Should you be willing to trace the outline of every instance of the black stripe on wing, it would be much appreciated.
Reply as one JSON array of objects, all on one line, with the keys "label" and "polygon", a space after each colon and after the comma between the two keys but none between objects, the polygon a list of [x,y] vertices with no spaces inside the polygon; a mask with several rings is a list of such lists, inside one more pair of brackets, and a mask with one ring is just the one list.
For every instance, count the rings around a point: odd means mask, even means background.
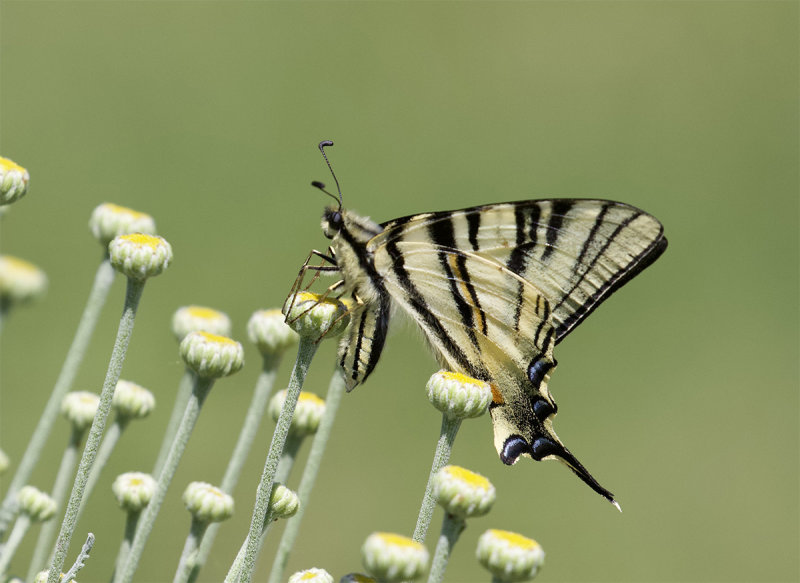
[{"label": "black stripe on wing", "polygon": [[[557,328],[556,345],[579,324],[604,301],[625,284],[658,259],[667,247],[669,241],[663,236],[663,227],[652,243],[636,256],[623,268],[606,281],[576,310],[569,315]],[[570,292],[564,295],[556,307],[561,305],[577,287],[590,270],[619,232],[632,221],[644,213],[637,213],[618,226],[606,243],[603,249],[592,261],[590,267],[586,269]]]}]

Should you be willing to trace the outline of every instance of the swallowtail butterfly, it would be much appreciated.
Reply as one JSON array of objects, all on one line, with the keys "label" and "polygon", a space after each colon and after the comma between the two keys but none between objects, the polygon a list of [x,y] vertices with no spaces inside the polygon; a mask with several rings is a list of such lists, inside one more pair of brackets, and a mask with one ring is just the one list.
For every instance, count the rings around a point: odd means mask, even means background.
[{"label": "swallowtail butterfly", "polygon": [[[415,214],[380,224],[342,208],[342,198],[325,191],[323,183],[312,183],[339,202],[324,211],[322,230],[331,243],[327,254],[312,250],[292,291],[300,288],[306,270],[336,272],[343,278],[329,288],[330,295],[351,300],[350,324],[339,346],[338,359],[349,391],[366,380],[377,364],[384,346],[393,305],[398,306],[419,325],[443,367],[490,383],[493,395],[490,411],[494,429],[494,443],[503,463],[514,464],[520,456],[561,461],[595,491],[619,507],[610,491],[604,489],[558,438],[552,426],[557,407],[547,385],[556,365],[552,350],[605,299],[658,258],[668,246],[661,223],[652,216],[628,204],[606,200],[582,199],[541,199],[483,205],[459,210]],[[320,256],[327,265],[308,266],[313,255]],[[318,145],[330,168],[324,148],[334,144],[327,140]]]}]

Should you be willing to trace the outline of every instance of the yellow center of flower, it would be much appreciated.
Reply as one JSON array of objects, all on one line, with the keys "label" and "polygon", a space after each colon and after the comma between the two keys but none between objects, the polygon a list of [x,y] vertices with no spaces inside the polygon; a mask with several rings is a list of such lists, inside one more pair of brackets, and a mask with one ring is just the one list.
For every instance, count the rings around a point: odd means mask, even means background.
[{"label": "yellow center of flower", "polygon": [[22,167],[9,159],[0,157],[0,168],[4,171],[9,171],[14,170],[19,171],[23,173],[27,171]]},{"label": "yellow center of flower", "polygon": [[138,486],[143,484],[143,480],[140,478],[136,477],[134,478],[130,478],[129,481],[129,485],[132,486]]},{"label": "yellow center of flower", "polygon": [[540,546],[536,541],[516,533],[509,531],[494,529],[490,529],[490,531],[494,537],[508,543],[509,545],[526,550],[532,550]]},{"label": "yellow center of flower", "polygon": [[111,203],[106,203],[102,206],[110,212],[117,214],[126,214],[134,218],[142,218],[148,216],[147,214],[142,212],[136,211],[127,207],[122,206]]},{"label": "yellow center of flower", "polygon": [[309,302],[313,302],[317,304],[326,305],[324,304],[335,306],[340,303],[337,299],[329,298],[322,299],[322,295],[310,292],[298,292],[295,297],[295,301],[298,303]]},{"label": "yellow center of flower", "polygon": [[20,272],[25,272],[33,274],[39,272],[39,269],[34,265],[26,261],[15,257],[9,256],[5,256],[0,259],[6,262],[9,269],[17,270]]},{"label": "yellow center of flower", "polygon": [[310,572],[305,572],[300,578],[300,580],[311,580],[316,578],[316,573],[312,572],[308,571]]},{"label": "yellow center of flower", "polygon": [[270,309],[268,310],[262,310],[261,313],[266,317],[283,317],[283,315],[280,309]]},{"label": "yellow center of flower", "polygon": [[443,469],[453,478],[463,482],[471,486],[487,490],[492,486],[488,479],[481,475],[459,466],[450,465]]},{"label": "yellow center of flower", "polygon": [[316,395],[312,393],[306,392],[301,391],[297,401],[306,403],[310,405],[323,405],[325,404],[324,400],[320,398]]},{"label": "yellow center of flower", "polygon": [[189,306],[187,309],[188,314],[196,318],[210,320],[215,320],[220,318],[221,314],[219,311],[209,308],[198,306]]},{"label": "yellow center of flower", "polygon": [[206,332],[200,331],[196,333],[201,335],[206,341],[216,343],[230,345],[236,345],[237,342],[227,337]]},{"label": "yellow center of flower", "polygon": [[423,548],[421,544],[408,537],[392,533],[380,532],[377,535],[388,545],[399,547],[416,549]]},{"label": "yellow center of flower", "polygon": [[457,382],[463,384],[480,384],[480,381],[461,373],[448,371],[442,371],[438,374],[440,374],[443,380],[452,381]]},{"label": "yellow center of flower", "polygon": [[124,240],[137,245],[154,249],[162,245],[162,240],[160,237],[139,233],[134,233],[130,234],[122,235],[119,237]]}]

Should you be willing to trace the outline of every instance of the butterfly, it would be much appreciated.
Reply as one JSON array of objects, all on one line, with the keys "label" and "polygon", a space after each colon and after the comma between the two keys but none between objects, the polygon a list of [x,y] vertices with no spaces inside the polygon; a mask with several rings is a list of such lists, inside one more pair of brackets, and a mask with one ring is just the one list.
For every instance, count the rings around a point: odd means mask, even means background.
[{"label": "butterfly", "polygon": [[[339,203],[326,209],[321,222],[324,235],[332,241],[327,254],[312,250],[293,289],[299,288],[306,270],[338,273],[342,279],[328,288],[331,294],[348,300],[351,320],[337,353],[348,391],[365,381],[375,369],[384,347],[393,306],[397,306],[417,323],[443,367],[490,383],[493,399],[489,407],[494,429],[494,443],[502,462],[511,466],[521,457],[560,460],[590,487],[619,508],[611,492],[602,487],[554,433],[553,421],[558,409],[547,385],[557,363],[552,350],[611,294],[652,263],[665,251],[667,244],[660,221],[641,210],[625,203],[595,199],[542,199],[482,205],[458,210],[414,214],[379,224],[343,208],[339,184],[323,149],[334,144],[325,140],[318,145],[339,189],[338,198],[324,189],[323,183],[312,183]],[[314,254],[327,264],[307,265]]]}]

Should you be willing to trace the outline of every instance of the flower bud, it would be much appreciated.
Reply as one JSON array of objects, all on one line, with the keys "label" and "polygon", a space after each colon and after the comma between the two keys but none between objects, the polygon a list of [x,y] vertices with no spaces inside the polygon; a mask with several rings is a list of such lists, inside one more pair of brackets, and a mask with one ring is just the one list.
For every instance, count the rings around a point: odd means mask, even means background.
[{"label": "flower bud", "polygon": [[503,530],[489,529],[479,537],[476,553],[477,560],[499,581],[511,583],[525,581],[532,579],[544,563],[545,554],[540,545],[534,540],[513,532]]},{"label": "flower bud", "polygon": [[120,506],[125,510],[131,512],[137,512],[142,510],[150,501],[155,494],[156,486],[156,482],[150,474],[139,472],[128,472],[119,475],[112,484],[112,490]]},{"label": "flower bud", "polygon": [[[299,394],[293,417],[290,426],[290,432],[298,436],[306,436],[315,433],[318,427],[325,410],[325,401],[314,394],[309,392],[301,391]],[[269,406],[269,412],[273,419],[277,422],[284,404],[286,398],[287,390],[282,390],[275,394],[270,401]]]},{"label": "flower bud", "polygon": [[244,356],[241,344],[229,338],[204,332],[195,331],[186,335],[180,345],[180,354],[186,365],[193,370],[201,378],[217,378],[230,375],[240,370],[244,363]]},{"label": "flower bud", "polygon": [[143,280],[159,274],[170,265],[173,256],[170,244],[162,237],[138,233],[116,236],[109,244],[109,254],[112,266],[127,277],[134,280]]},{"label": "flower bud", "polygon": [[57,506],[55,500],[45,493],[32,486],[24,486],[17,492],[17,501],[19,505],[20,512],[27,515],[33,522],[42,522],[51,519],[56,512]]},{"label": "flower bud", "polygon": [[232,327],[230,319],[225,313],[214,309],[205,307],[192,305],[179,308],[174,314],[172,320],[172,330],[178,341],[181,341],[189,332],[196,331],[201,331],[223,336],[230,336]]},{"label": "flower bud", "polygon": [[103,203],[95,208],[89,221],[89,228],[94,237],[98,239],[100,243],[106,246],[117,236],[138,233],[150,235],[155,235],[156,229],[153,217],[145,213],[139,212],[125,207],[110,203]]},{"label": "flower bud", "polygon": [[326,570],[318,568],[312,568],[306,570],[300,571],[293,574],[288,578],[288,583],[334,583],[334,579]]},{"label": "flower bud", "polygon": [[485,413],[492,398],[492,394],[489,383],[471,378],[463,374],[442,370],[431,376],[426,386],[427,395],[432,404],[445,415],[451,418],[460,419],[477,417]]},{"label": "flower bud", "polygon": [[196,481],[189,484],[183,494],[183,501],[186,507],[196,520],[203,522],[220,522],[226,520],[232,516],[234,508],[234,502],[232,497],[213,485],[203,482]]},{"label": "flower bud", "polygon": [[288,325],[300,336],[315,339],[326,337],[334,337],[344,331],[349,322],[349,310],[343,302],[335,299],[323,299],[320,295],[308,292],[300,292],[287,299],[283,312],[286,316]]},{"label": "flower bud", "polygon": [[261,353],[265,355],[279,354],[298,342],[298,334],[285,323],[285,319],[280,310],[275,309],[271,310],[258,310],[251,317],[247,325],[248,337],[258,348]]},{"label": "flower bud", "polygon": [[135,383],[120,379],[117,383],[113,396],[112,405],[119,415],[129,418],[142,418],[148,416],[155,406],[155,396],[148,390]]},{"label": "flower bud", "polygon": [[422,544],[402,535],[383,532],[375,532],[367,538],[362,548],[362,555],[363,563],[367,571],[379,580],[389,582],[411,580],[419,578],[426,569],[429,557],[428,551]]},{"label": "flower bud", "polygon": [[489,480],[482,476],[459,466],[448,465],[438,471],[433,480],[433,497],[444,509],[447,513],[463,519],[468,517],[485,515],[490,510],[496,498],[496,490]]},{"label": "flower bud", "polygon": [[43,295],[47,287],[47,278],[44,272],[34,265],[21,259],[3,254],[0,258],[0,300],[13,303],[23,303],[37,298]]},{"label": "flower bud", "polygon": [[0,157],[0,205],[6,205],[12,203],[21,198],[26,194],[29,180],[29,174],[27,170],[7,158]]},{"label": "flower bud", "polygon": [[98,395],[94,393],[83,391],[69,392],[64,396],[61,406],[61,412],[73,426],[75,429],[82,430],[88,428],[92,423],[98,409],[100,399]]}]

